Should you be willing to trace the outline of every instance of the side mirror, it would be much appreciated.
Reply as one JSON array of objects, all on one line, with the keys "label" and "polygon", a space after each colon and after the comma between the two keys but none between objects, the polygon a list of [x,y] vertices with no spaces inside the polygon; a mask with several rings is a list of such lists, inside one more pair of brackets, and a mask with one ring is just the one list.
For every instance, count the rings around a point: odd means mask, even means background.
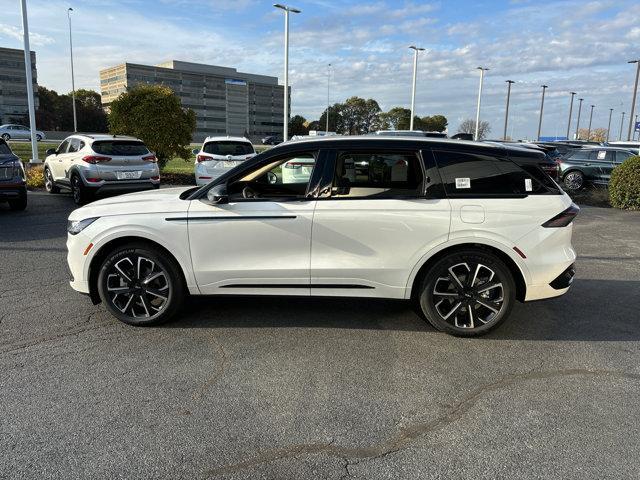
[{"label": "side mirror", "polygon": [[195,149],[192,149],[192,153],[193,155],[197,155],[200,151],[201,150],[197,148],[193,148]]},{"label": "side mirror", "polygon": [[208,201],[212,204],[225,204],[229,202],[226,184],[222,184],[212,187],[207,193],[207,197]]},{"label": "side mirror", "polygon": [[57,150],[55,148],[51,148],[46,150],[46,154],[47,156],[52,155],[57,155]]}]

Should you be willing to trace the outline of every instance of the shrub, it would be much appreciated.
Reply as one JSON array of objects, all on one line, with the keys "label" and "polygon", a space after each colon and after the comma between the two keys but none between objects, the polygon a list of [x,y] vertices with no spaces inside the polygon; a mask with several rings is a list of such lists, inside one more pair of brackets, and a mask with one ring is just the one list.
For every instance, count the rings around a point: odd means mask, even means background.
[{"label": "shrub", "polygon": [[621,165],[615,168],[612,173],[609,185],[610,202],[613,207],[631,210],[640,210],[640,156],[633,156],[624,161]]},{"label": "shrub", "polygon": [[38,165],[34,166],[27,164],[25,168],[27,188],[31,190],[33,189],[44,188],[44,169],[42,165]]}]

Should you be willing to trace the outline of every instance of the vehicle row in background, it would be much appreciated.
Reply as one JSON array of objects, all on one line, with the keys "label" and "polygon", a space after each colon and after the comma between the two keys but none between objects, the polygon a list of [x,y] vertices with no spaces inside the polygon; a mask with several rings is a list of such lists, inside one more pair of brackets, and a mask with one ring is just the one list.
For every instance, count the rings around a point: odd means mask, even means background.
[{"label": "vehicle row in background", "polygon": [[26,178],[23,165],[18,156],[14,154],[4,139],[0,138],[0,202],[8,202],[11,210],[24,210],[27,205],[27,197]]},{"label": "vehicle row in background", "polygon": [[71,189],[75,204],[82,205],[91,201],[96,194],[115,192],[130,192],[158,188],[160,184],[160,175],[156,157],[141,140],[133,137],[98,134],[76,134],[68,137],[56,148],[47,150],[47,155],[44,165],[45,188],[50,193],[58,193],[61,188]]},{"label": "vehicle row in background", "polygon": [[[6,124],[0,126],[0,136],[4,141],[15,140],[30,140],[31,136],[31,130],[27,127],[22,125],[16,124]],[[35,133],[37,141],[40,141],[46,138],[44,132],[35,130]]]}]

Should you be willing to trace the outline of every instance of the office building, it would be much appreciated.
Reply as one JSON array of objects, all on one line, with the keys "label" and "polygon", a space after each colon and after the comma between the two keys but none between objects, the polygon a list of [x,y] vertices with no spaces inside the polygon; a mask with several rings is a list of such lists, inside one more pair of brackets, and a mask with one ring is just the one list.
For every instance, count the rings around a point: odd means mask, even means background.
[{"label": "office building", "polygon": [[[24,55],[24,50],[6,48],[0,47],[0,124],[13,123],[28,124],[28,106],[26,77]],[[31,59],[35,108],[38,109],[38,95],[36,61],[36,53],[31,50]]]}]

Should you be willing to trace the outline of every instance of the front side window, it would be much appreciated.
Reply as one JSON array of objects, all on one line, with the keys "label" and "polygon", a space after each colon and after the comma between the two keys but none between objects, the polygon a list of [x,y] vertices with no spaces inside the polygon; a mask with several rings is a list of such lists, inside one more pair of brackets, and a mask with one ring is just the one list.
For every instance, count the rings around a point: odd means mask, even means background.
[{"label": "front side window", "polygon": [[70,140],[68,139],[62,142],[57,149],[57,154],[62,154],[66,153],[70,142]]},{"label": "front side window", "polygon": [[75,139],[71,139],[69,144],[68,153],[73,153],[78,151],[80,147],[80,142],[79,140],[74,138]]},{"label": "front side window", "polygon": [[316,164],[316,154],[311,152],[281,157],[262,165],[247,173],[240,178],[230,182],[228,189],[230,199],[234,200],[251,199],[276,199],[301,198],[305,196]]},{"label": "front side window", "polygon": [[411,152],[340,152],[337,157],[334,178],[331,193],[331,198],[382,198],[405,197],[417,197],[422,195],[423,183],[423,175],[419,160],[416,154]]},{"label": "front side window", "polygon": [[202,152],[214,155],[229,155],[236,156],[247,155],[255,153],[252,143],[235,141],[216,141],[214,142],[209,142],[204,144]]},{"label": "front side window", "polygon": [[581,150],[576,150],[568,155],[567,154],[567,158],[569,158],[572,160],[578,160],[580,161],[585,160],[589,160],[591,152],[587,150],[585,150],[579,149]]},{"label": "front side window", "polygon": [[497,158],[489,154],[447,151],[434,151],[434,155],[441,174],[447,195],[454,196],[526,195],[536,193],[546,193],[547,189],[535,178],[513,162],[505,158]]}]

